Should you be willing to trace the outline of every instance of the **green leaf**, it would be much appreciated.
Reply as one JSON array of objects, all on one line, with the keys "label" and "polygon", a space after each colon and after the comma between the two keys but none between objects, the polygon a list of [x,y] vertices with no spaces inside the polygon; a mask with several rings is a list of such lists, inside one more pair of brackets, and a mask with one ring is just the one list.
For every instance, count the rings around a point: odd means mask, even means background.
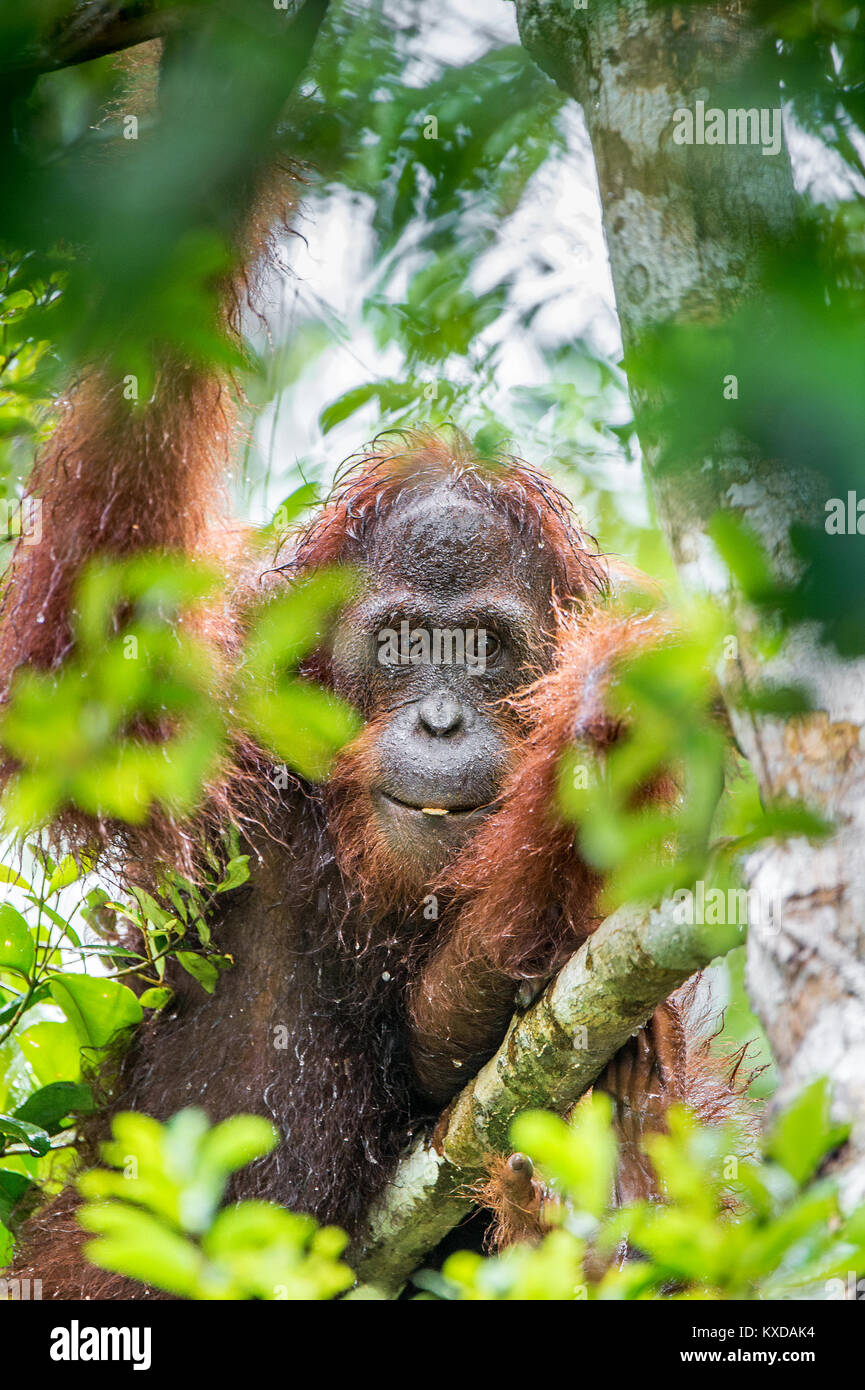
[{"label": "green leaf", "polygon": [[365,405],[378,394],[378,383],[369,383],[351,389],[322,410],[319,417],[319,426],[323,435],[326,434]]},{"label": "green leaf", "polygon": [[63,1081],[48,1084],[34,1093],[14,1112],[15,1118],[39,1126],[51,1135],[62,1129],[60,1122],[73,1112],[88,1114],[94,1110],[92,1091],[89,1086]]},{"label": "green leaf", "polygon": [[50,1136],[43,1128],[12,1116],[0,1113],[0,1133],[17,1142],[25,1144],[31,1154],[35,1156],[41,1156],[48,1152],[50,1145]]},{"label": "green leaf", "polygon": [[164,987],[154,987],[146,990],[138,997],[142,1007],[157,1010],[162,1009],[174,996],[174,991],[165,985]]},{"label": "green leaf", "polygon": [[9,1224],[14,1210],[21,1198],[31,1185],[31,1179],[25,1175],[10,1170],[0,1169],[0,1221],[5,1225]]},{"label": "green leaf", "polygon": [[53,976],[50,983],[51,993],[73,1027],[82,1046],[100,1048],[105,1046],[120,1032],[139,1023],[143,1016],[140,1002],[129,988],[118,981],[75,974],[58,974]]},{"label": "green leaf", "polygon": [[285,498],[275,512],[272,524],[276,529],[281,529],[290,525],[302,512],[315,505],[318,499],[318,486],[312,482],[301,485]]},{"label": "green leaf", "polygon": [[167,1290],[180,1297],[195,1297],[203,1257],[194,1244],[171,1230],[156,1216],[125,1203],[115,1202],[93,1202],[83,1206],[77,1218],[86,1231],[98,1236],[84,1247],[87,1258],[101,1268],[120,1273]]},{"label": "green leaf", "polygon": [[78,945],[77,949],[83,957],[90,954],[112,959],[127,961],[138,961],[143,965],[147,965],[147,958],[140,953],[118,945]]},{"label": "green leaf", "polygon": [[736,514],[728,511],[718,511],[710,521],[707,530],[721,557],[749,597],[757,599],[769,593],[775,587],[770,566],[760,539]]},{"label": "green leaf", "polygon": [[805,1183],[816,1171],[824,1157],[843,1142],[850,1128],[833,1125],[830,1118],[831,1090],[827,1078],[820,1078],[802,1091],[778,1119],[767,1144],[767,1154],[781,1164],[799,1184]]},{"label": "green leaf", "polygon": [[314,683],[298,679],[284,682],[278,689],[249,691],[242,708],[244,718],[264,742],[290,766],[309,780],[318,781],[328,774],[337,751],[359,731],[361,721],[355,711],[346,703]]},{"label": "green leaf", "polygon": [[511,1127],[511,1135],[514,1145],[528,1153],[550,1175],[559,1181],[578,1207],[596,1217],[602,1214],[607,1204],[615,1167],[617,1148],[611,1125],[611,1103],[606,1095],[596,1091],[588,1100],[579,1106],[569,1124],[546,1111],[525,1111],[515,1119]]},{"label": "green leaf", "polygon": [[80,1056],[78,1042],[74,1029],[68,1022],[44,1021],[32,1025],[19,1035],[18,1045],[39,1082],[45,1086],[55,1081],[76,1080],[80,1074]]},{"label": "green leaf", "polygon": [[233,857],[228,863],[225,876],[216,889],[217,893],[227,892],[247,881],[249,877],[249,854]]},{"label": "green leaf", "polygon": [[0,882],[7,882],[17,887],[21,887],[32,891],[32,887],[29,882],[22,877],[17,871],[6,865],[0,864]]},{"label": "green leaf", "polygon": [[90,866],[82,861],[80,865],[73,855],[68,854],[61,862],[53,872],[46,888],[44,896],[49,897],[60,890],[76,881],[85,874]]},{"label": "green leaf", "polygon": [[319,645],[334,615],[349,599],[356,586],[356,580],[350,569],[344,566],[333,566],[319,570],[313,577],[303,579],[290,589],[268,599],[258,612],[245,644],[243,676],[245,685],[256,688],[261,678],[268,678],[274,670],[283,670],[294,667]]},{"label": "green leaf", "polygon": [[738,707],[751,713],[784,718],[805,714],[813,708],[813,703],[807,691],[798,686],[763,685],[765,686],[741,690],[736,697],[736,703]]},{"label": "green leaf", "polygon": [[193,952],[184,952],[176,953],[176,959],[187,972],[204,988],[207,993],[212,994],[218,980],[218,969],[212,962],[205,957]]},{"label": "green leaf", "polygon": [[7,969],[28,979],[32,976],[35,964],[35,946],[31,931],[24,917],[7,902],[0,906],[0,969]]},{"label": "green leaf", "polygon": [[[12,1019],[20,1006],[23,995],[12,999],[12,1001],[0,1009],[0,1025],[4,1025]],[[47,984],[41,984],[32,991],[25,1013],[34,1006],[42,1001],[48,996],[49,992]]]},{"label": "green leaf", "polygon": [[219,1124],[207,1133],[202,1143],[201,1151],[202,1159],[221,1173],[230,1173],[252,1161],[272,1151],[279,1142],[279,1134],[270,1122],[260,1117],[249,1115],[238,1115]]},{"label": "green leaf", "polygon": [[161,929],[165,929],[170,920],[170,915],[155,900],[151,895],[141,888],[135,887],[132,892],[148,922]]}]

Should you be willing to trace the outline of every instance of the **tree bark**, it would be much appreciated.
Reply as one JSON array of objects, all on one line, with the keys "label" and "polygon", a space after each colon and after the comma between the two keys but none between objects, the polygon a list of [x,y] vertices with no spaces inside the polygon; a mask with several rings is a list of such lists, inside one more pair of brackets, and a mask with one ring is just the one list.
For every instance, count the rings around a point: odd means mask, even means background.
[{"label": "tree bark", "polygon": [[135,0],[133,4],[107,6],[98,3],[70,4],[68,13],[59,17],[40,42],[16,47],[0,57],[0,71],[38,74],[91,61],[167,35],[191,19],[189,10],[181,6],[171,9],[157,8],[152,0]]},{"label": "tree bark", "polygon": [[[125,51],[135,46],[174,35],[193,34],[208,22],[207,8],[195,4],[157,5],[154,0],[131,0],[127,3],[105,5],[96,0],[70,1],[67,14],[59,16],[38,40],[13,47],[8,53],[0,54],[0,73],[16,76],[16,80],[33,81],[40,74],[82,64]],[[313,39],[327,8],[327,0],[306,0],[305,4],[293,7],[301,12],[295,15],[287,5],[276,6],[271,0],[256,13],[253,9],[251,17],[256,26],[271,23],[275,42],[284,37],[286,20],[302,45],[305,41],[303,31],[311,29]]]},{"label": "tree bark", "polygon": [[[687,474],[654,480],[655,500],[679,570],[688,584],[727,599],[738,639],[739,659],[718,664],[737,740],[754,768],[764,802],[790,796],[804,801],[837,824],[833,837],[818,844],[802,839],[768,842],[745,865],[749,886],[775,909],[772,928],[750,931],[747,980],[751,999],[766,1028],[780,1073],[779,1105],[819,1074],[833,1081],[835,1119],[853,1125],[850,1140],[833,1161],[846,1207],[865,1198],[865,858],[861,849],[865,827],[865,663],[840,660],[803,627],[795,631],[767,670],[756,653],[756,617],[728,587],[706,532],[717,508],[737,512],[760,537],[780,579],[794,572],[788,538],[791,521],[823,516],[828,484],[756,455],[752,447],[733,436],[718,438],[711,458],[694,460]],[[604,223],[627,362],[645,330],[661,323],[716,322],[760,290],[759,248],[792,228],[796,202],[787,152],[767,158],[758,143],[717,146],[677,144],[671,139],[676,108],[743,106],[726,98],[742,77],[757,40],[742,4],[669,6],[591,0],[584,9],[560,0],[516,0],[522,43],[562,88],[583,105],[597,164]],[[758,718],[742,711],[736,692],[766,679],[803,687],[811,696],[812,713],[792,720]],[[658,454],[653,439],[640,437],[650,477]],[[743,104],[766,106],[764,92]],[[663,397],[663,381],[650,385]]]}]

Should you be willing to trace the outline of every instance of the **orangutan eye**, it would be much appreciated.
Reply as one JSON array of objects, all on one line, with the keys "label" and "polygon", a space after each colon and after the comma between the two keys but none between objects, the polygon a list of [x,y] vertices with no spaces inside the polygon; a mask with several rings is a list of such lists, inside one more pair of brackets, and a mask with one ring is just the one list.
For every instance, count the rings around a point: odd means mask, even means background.
[{"label": "orangutan eye", "polygon": [[501,655],[501,642],[495,634],[487,629],[479,628],[473,633],[476,656],[478,662],[482,662],[487,667],[495,664]]}]

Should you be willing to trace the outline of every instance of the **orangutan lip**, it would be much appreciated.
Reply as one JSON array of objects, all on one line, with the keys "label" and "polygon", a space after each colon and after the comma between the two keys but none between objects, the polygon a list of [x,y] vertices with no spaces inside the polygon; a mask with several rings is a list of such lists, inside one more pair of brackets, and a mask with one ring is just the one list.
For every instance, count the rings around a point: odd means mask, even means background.
[{"label": "orangutan lip", "polygon": [[427,816],[442,817],[454,817],[469,816],[486,807],[482,805],[445,807],[430,806],[432,805],[423,806],[407,802],[381,790],[379,794],[382,799],[404,810]]}]

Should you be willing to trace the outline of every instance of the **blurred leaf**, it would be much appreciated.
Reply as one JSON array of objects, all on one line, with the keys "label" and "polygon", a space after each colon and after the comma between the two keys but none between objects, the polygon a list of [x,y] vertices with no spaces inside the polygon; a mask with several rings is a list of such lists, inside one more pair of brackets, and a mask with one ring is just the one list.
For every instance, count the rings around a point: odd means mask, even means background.
[{"label": "blurred leaf", "polygon": [[272,1151],[278,1143],[278,1136],[271,1123],[259,1117],[248,1115],[238,1115],[217,1125],[207,1133],[202,1142],[200,1153],[202,1163],[224,1174],[231,1173],[256,1159]]},{"label": "blurred leaf", "polygon": [[86,1245],[87,1258],[98,1266],[164,1289],[178,1297],[194,1297],[203,1257],[190,1242],[167,1227],[156,1216],[127,1204],[90,1202],[81,1209],[78,1219],[85,1230],[99,1237]]},{"label": "blurred leaf", "polygon": [[287,680],[276,690],[248,691],[242,706],[243,719],[264,744],[304,777],[314,781],[323,779],[330,770],[335,753],[359,731],[361,721],[349,705],[323,688],[303,680]]},{"label": "blurred leaf", "polygon": [[81,1213],[82,1226],[100,1237],[85,1248],[89,1259],[102,1266],[192,1299],[321,1299],[334,1297],[352,1285],[353,1273],[339,1261],[348,1236],[334,1227],[320,1229],[312,1218],[263,1202],[240,1202],[218,1210],[230,1173],[273,1150],[279,1139],[272,1125],[257,1116],[239,1115],[212,1128],[201,1110],[180,1111],[166,1126],[137,1114],[120,1114],[113,1120],[113,1141],[104,1148],[105,1159],[125,1172],[96,1169],[83,1174],[78,1183],[87,1202]]},{"label": "blurred leaf", "polygon": [[779,1117],[767,1143],[767,1153],[778,1162],[801,1184],[813,1176],[823,1159],[844,1141],[849,1131],[849,1127],[833,1125],[830,1115],[830,1084],[824,1079],[818,1079],[805,1089]]},{"label": "blurred leaf", "polygon": [[330,567],[304,579],[266,602],[256,616],[246,642],[244,677],[247,683],[269,677],[275,669],[284,670],[296,667],[324,638],[328,624],[338,610],[351,596],[355,583],[350,571],[343,567]]},{"label": "blurred leaf", "polygon": [[516,1148],[524,1150],[534,1159],[571,1194],[579,1208],[599,1217],[607,1207],[616,1164],[617,1148],[610,1123],[612,1108],[610,1098],[602,1092],[595,1092],[575,1109],[570,1125],[545,1111],[528,1111],[518,1116],[512,1124],[511,1137]]}]

